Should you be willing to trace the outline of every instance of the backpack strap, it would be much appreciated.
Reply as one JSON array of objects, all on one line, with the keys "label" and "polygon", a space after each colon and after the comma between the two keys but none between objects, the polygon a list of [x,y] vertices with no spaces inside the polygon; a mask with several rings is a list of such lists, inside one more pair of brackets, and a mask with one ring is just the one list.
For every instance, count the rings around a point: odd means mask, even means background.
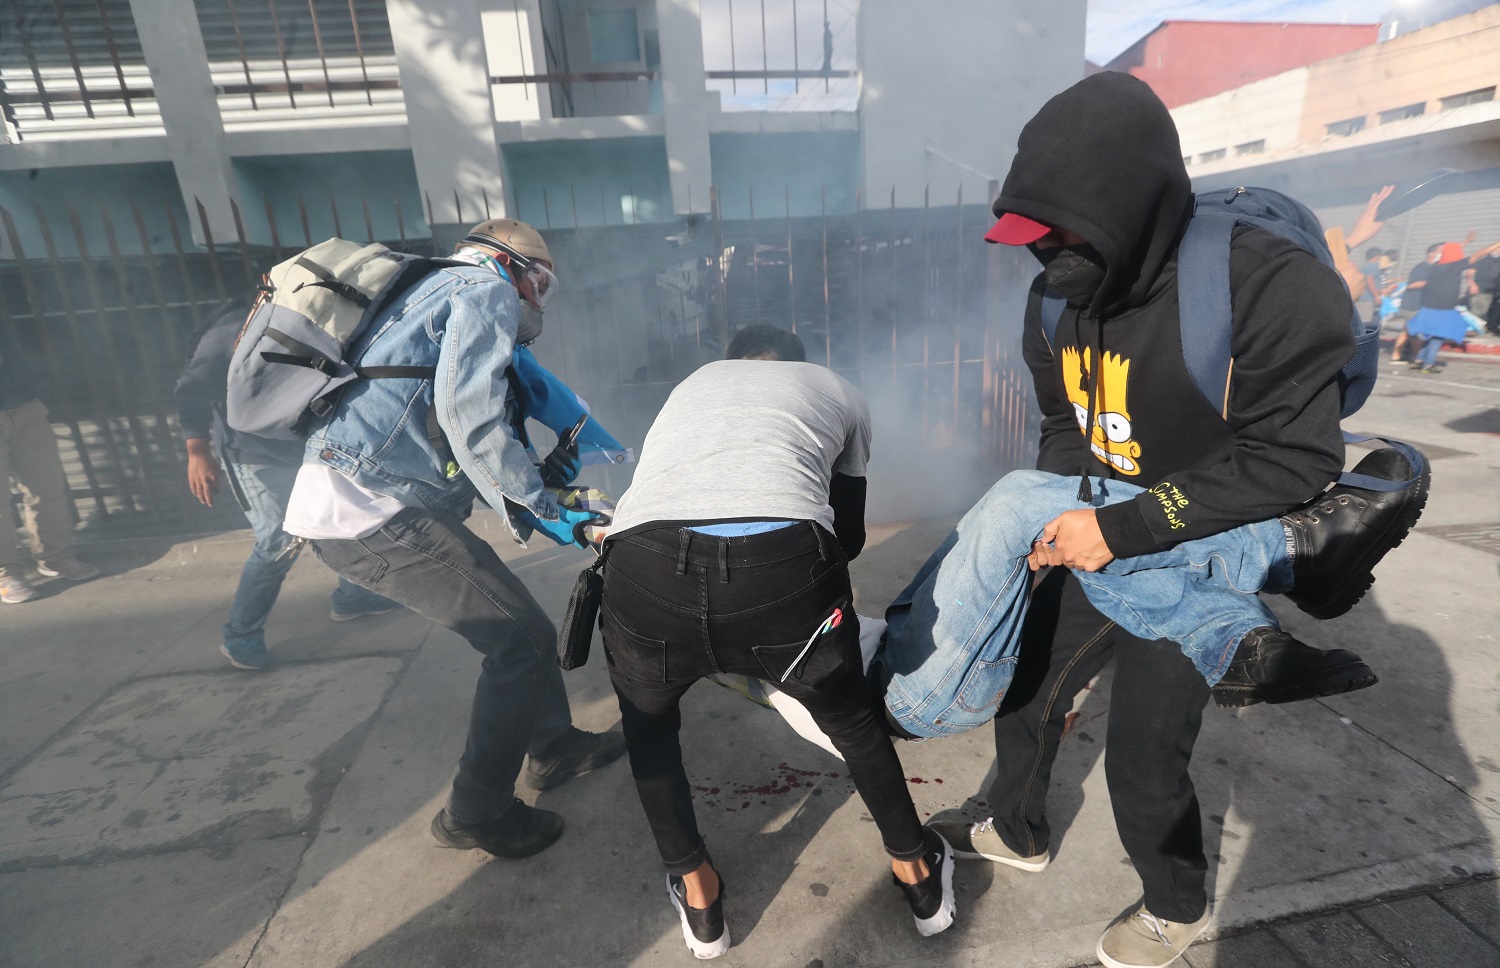
[{"label": "backpack strap", "polygon": [[1238,219],[1231,215],[1200,213],[1191,218],[1179,248],[1178,285],[1180,338],[1184,359],[1190,376],[1203,397],[1224,417],[1227,413],[1229,379],[1232,368],[1232,301],[1230,279],[1231,238]]},{"label": "backpack strap", "polygon": [[267,327],[264,336],[291,351],[290,353],[261,352],[261,357],[268,362],[299,366],[316,370],[331,377],[337,375],[337,364],[310,346],[272,327]]},{"label": "backpack strap", "polygon": [[1357,435],[1344,431],[1343,436],[1345,444],[1352,444],[1379,441],[1396,450],[1406,458],[1412,470],[1411,476],[1405,480],[1393,481],[1351,472],[1342,472],[1335,483],[1345,486],[1386,493],[1403,490],[1420,477],[1427,464],[1425,456],[1413,446],[1401,440],[1375,435]]},{"label": "backpack strap", "polygon": [[526,415],[521,407],[523,398],[520,375],[516,372],[514,365],[508,365],[503,372],[515,401],[515,418],[512,422],[512,427],[515,432],[520,443],[529,450],[532,446],[525,425]]},{"label": "backpack strap", "polygon": [[[1320,253],[1316,246],[1308,247],[1291,226],[1259,218],[1208,212],[1193,215],[1179,248],[1179,317],[1183,355],[1190,375],[1201,394],[1227,419],[1229,380],[1232,369],[1232,297],[1230,279],[1231,240],[1235,227],[1240,224],[1264,228],[1295,242],[1314,254]],[[1427,461],[1421,453],[1407,443],[1386,437],[1353,435],[1346,431],[1342,433],[1346,445],[1380,440],[1405,456],[1414,472],[1404,481],[1391,481],[1343,471],[1336,480],[1340,485],[1380,492],[1393,492],[1407,488],[1420,474]]]},{"label": "backpack strap", "polygon": [[1050,289],[1044,289],[1041,296],[1040,313],[1040,318],[1049,347],[1056,347],[1055,334],[1067,305],[1065,299]]}]

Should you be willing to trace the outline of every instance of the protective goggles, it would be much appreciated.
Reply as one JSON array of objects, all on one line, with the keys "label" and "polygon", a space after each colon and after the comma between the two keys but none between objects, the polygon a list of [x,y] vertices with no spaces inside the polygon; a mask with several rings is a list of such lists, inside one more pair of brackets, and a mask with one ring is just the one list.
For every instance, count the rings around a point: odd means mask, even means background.
[{"label": "protective goggles", "polygon": [[520,275],[519,281],[524,281],[529,285],[538,309],[544,309],[559,288],[559,282],[555,274],[539,261],[528,261],[512,256],[512,264]]}]

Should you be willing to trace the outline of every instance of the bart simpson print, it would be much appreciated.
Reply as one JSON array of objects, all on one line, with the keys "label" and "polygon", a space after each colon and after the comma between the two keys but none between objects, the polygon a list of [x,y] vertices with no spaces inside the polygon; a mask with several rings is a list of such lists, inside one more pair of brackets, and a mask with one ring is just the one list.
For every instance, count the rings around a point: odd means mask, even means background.
[{"label": "bart simpson print", "polygon": [[[1097,382],[1097,402],[1094,427],[1089,440],[1090,449],[1097,459],[1114,467],[1120,474],[1131,476],[1140,474],[1140,446],[1132,437],[1132,426],[1127,403],[1127,393],[1130,362],[1111,352],[1105,352]],[[1090,367],[1092,348],[1084,347],[1081,366],[1077,347],[1067,346],[1062,349],[1063,380],[1068,397],[1073,406],[1080,432],[1084,432],[1088,417],[1088,396],[1082,380],[1083,369]]]}]

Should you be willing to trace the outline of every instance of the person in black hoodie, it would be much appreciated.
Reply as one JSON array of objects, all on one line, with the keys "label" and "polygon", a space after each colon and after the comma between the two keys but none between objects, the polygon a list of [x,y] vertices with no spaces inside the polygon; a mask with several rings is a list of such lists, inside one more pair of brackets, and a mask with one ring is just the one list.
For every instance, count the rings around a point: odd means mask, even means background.
[{"label": "person in black hoodie", "polygon": [[[1178,315],[1177,248],[1193,211],[1193,196],[1171,115],[1146,84],[1126,74],[1105,72],[1087,78],[1052,99],[1027,124],[994,211],[1000,218],[988,240],[1028,246],[1045,268],[1030,291],[1022,343],[1043,417],[1038,469],[1080,476],[1079,507],[1050,522],[1032,557],[1033,566],[1057,565],[1038,588],[1027,619],[1017,674],[995,717],[997,773],[988,795],[995,816],[949,837],[959,854],[1039,872],[1050,860],[1045,795],[1064,720],[1075,694],[1117,656],[1107,734],[1106,774],[1119,835],[1144,885],[1143,903],[1106,930],[1095,953],[1106,966],[1162,966],[1176,959],[1209,922],[1199,805],[1187,769],[1210,688],[1174,643],[1133,638],[1092,608],[1068,569],[1097,570],[1115,558],[1134,557],[1280,515],[1320,494],[1343,468],[1338,373],[1353,351],[1350,295],[1335,272],[1295,245],[1264,230],[1238,227],[1232,239],[1233,365],[1223,413],[1207,402],[1186,370]],[[1329,491],[1328,509],[1283,516],[1300,594],[1313,594],[1325,550],[1410,505],[1412,494],[1370,499]],[[1328,655],[1287,637],[1238,651],[1226,678],[1254,684],[1302,663],[1331,675],[1330,691],[1347,689],[1357,671],[1317,667]],[[1375,451],[1356,469],[1389,480],[1405,480],[1411,470],[1396,451]],[[1042,294],[1048,288],[1068,301],[1051,343],[1040,320]],[[1134,499],[1102,507],[1093,498],[1113,478],[1148,488]]]}]

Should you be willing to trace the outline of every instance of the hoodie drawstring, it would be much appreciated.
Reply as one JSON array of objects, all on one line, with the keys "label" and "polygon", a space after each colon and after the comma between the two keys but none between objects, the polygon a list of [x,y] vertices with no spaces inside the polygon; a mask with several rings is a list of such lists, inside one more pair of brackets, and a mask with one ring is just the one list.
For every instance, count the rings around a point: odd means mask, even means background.
[{"label": "hoodie drawstring", "polygon": [[1084,432],[1086,446],[1077,498],[1080,503],[1092,504],[1093,494],[1089,473],[1094,462],[1092,434],[1097,415],[1097,401],[1099,385],[1098,375],[1102,368],[1103,344],[1103,317],[1096,317],[1098,321],[1092,365],[1084,354],[1081,327],[1083,311],[1079,309],[1075,315],[1075,344],[1080,347],[1080,356],[1083,360],[1080,389],[1084,390],[1088,396],[1087,416]]}]

